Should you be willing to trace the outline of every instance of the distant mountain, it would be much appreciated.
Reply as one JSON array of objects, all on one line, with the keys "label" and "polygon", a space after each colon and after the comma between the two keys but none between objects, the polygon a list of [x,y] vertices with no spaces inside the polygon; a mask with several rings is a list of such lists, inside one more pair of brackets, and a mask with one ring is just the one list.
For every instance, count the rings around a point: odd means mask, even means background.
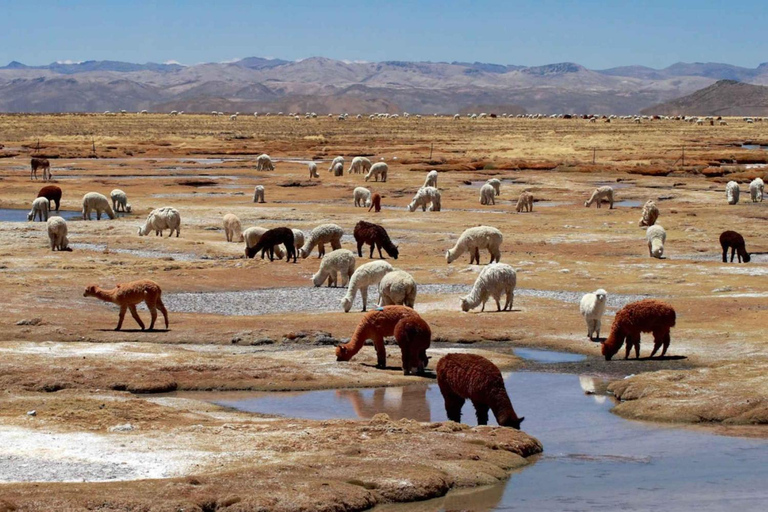
[{"label": "distant mountain", "polygon": [[671,115],[731,116],[768,116],[768,87],[743,83],[732,80],[721,80],[712,85],[687,96],[644,109],[641,113],[648,114]]},{"label": "distant mountain", "polygon": [[191,65],[146,63],[141,64],[113,61],[58,62],[43,66],[30,66],[14,61],[0,69],[0,112],[32,112],[148,110],[157,111],[183,110],[188,112],[241,111],[358,112],[454,113],[471,109],[499,110],[508,112],[632,114],[707,87],[722,79],[735,79],[753,84],[768,85],[768,63],[753,69],[714,63],[679,63],[659,70],[641,66],[627,66],[596,71],[568,62],[529,67],[476,62],[416,62],[408,61],[352,62],[315,57],[297,61],[250,57],[233,62]]}]

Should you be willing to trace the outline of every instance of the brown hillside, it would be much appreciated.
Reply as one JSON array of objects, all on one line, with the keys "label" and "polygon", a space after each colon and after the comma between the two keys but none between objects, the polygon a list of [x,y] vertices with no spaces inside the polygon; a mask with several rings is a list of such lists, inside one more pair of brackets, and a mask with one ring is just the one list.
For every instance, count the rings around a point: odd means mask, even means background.
[{"label": "brown hillside", "polygon": [[710,86],[683,97],[642,110],[642,114],[677,115],[759,116],[768,116],[768,87],[743,83],[732,80],[721,80]]}]

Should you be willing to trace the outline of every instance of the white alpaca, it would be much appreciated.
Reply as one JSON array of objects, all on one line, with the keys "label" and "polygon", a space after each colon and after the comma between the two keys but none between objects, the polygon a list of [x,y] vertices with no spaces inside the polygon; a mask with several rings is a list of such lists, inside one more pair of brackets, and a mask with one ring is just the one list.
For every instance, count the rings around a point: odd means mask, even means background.
[{"label": "white alpaca", "polygon": [[495,205],[495,190],[492,185],[486,183],[481,187],[480,192],[480,205]]},{"label": "white alpaca", "polygon": [[319,178],[318,169],[317,164],[314,162],[310,162],[308,165],[310,179],[315,178]]},{"label": "white alpaca", "polygon": [[270,157],[266,154],[262,154],[257,157],[257,171],[274,171],[274,166]]},{"label": "white alpaca", "polygon": [[[348,172],[349,175],[353,173],[358,174],[362,174],[366,173],[371,169],[372,165],[371,161],[367,158],[363,157],[354,157],[350,165]],[[343,165],[343,158],[342,163]]]},{"label": "white alpaca", "polygon": [[648,244],[649,254],[652,257],[660,259],[662,258],[664,251],[664,246],[666,239],[666,232],[662,226],[658,224],[648,227],[646,234]]},{"label": "white alpaca", "polygon": [[764,187],[764,183],[762,179],[758,177],[753,180],[750,184],[749,187],[751,199],[754,202],[763,202]]},{"label": "white alpaca", "polygon": [[342,306],[345,312],[349,312],[354,301],[356,293],[359,289],[362,298],[363,306],[362,311],[366,311],[367,303],[367,295],[369,286],[377,285],[386,274],[394,270],[391,264],[385,261],[379,260],[366,263],[356,269],[349,282],[347,292],[341,300]]},{"label": "white alpaca", "polygon": [[338,163],[342,164],[342,168],[345,161],[344,157],[342,156],[338,156],[333,159],[333,160],[330,165],[328,171],[331,172],[333,171],[335,167]]},{"label": "white alpaca", "polygon": [[67,223],[62,217],[56,216],[51,216],[47,222],[47,229],[52,251],[56,250],[63,251],[72,251],[68,246],[69,241],[67,236],[68,232]]},{"label": "white alpaca", "polygon": [[[580,301],[580,310],[581,314],[585,319],[587,326],[589,339],[600,339],[601,319],[605,311],[607,300],[607,293],[604,289],[599,289],[594,292],[585,294]],[[594,333],[595,338],[592,337]]]},{"label": "white alpaca", "polygon": [[341,162],[337,163],[333,166],[333,175],[336,176],[343,176],[343,164],[344,163]]},{"label": "white alpaca", "polygon": [[640,227],[651,226],[655,224],[659,216],[659,212],[658,208],[653,200],[648,200],[643,207],[642,214],[639,224]]},{"label": "white alpaca", "polygon": [[417,286],[415,281],[411,274],[401,270],[395,270],[384,275],[379,284],[379,306],[396,305],[403,305],[414,308],[417,292]]},{"label": "white alpaca", "polygon": [[588,207],[595,203],[597,208],[601,208],[601,204],[604,199],[610,203],[610,208],[613,209],[614,199],[614,192],[612,187],[608,186],[602,186],[594,190],[589,200],[585,202],[585,207]]},{"label": "white alpaca", "polygon": [[533,196],[530,192],[524,191],[520,194],[516,207],[516,211],[519,213],[524,210],[527,212],[532,212],[534,200]]},{"label": "white alpaca", "polygon": [[320,287],[327,279],[329,287],[336,287],[338,282],[337,277],[340,272],[341,276],[341,286],[347,286],[349,280],[353,274],[355,269],[355,255],[351,251],[344,249],[337,249],[325,255],[321,261],[318,272],[313,275],[312,279],[315,287]]},{"label": "white alpaca", "polygon": [[39,216],[40,221],[47,221],[49,217],[49,200],[44,197],[38,197],[33,201],[31,211],[27,214],[28,221],[33,221]]},{"label": "white alpaca", "polygon": [[429,211],[440,211],[441,207],[441,193],[436,187],[422,187],[417,192],[412,200],[407,207],[409,212],[414,212],[418,207],[422,207],[422,211],[427,211],[427,207],[429,204]]},{"label": "white alpaca", "polygon": [[169,236],[170,238],[175,230],[178,238],[180,234],[180,226],[181,220],[179,212],[175,208],[169,207],[163,207],[158,209],[152,210],[148,216],[144,225],[139,227],[138,232],[139,236],[147,236],[151,231],[155,231],[156,236],[162,236],[164,229],[170,229]]},{"label": "white alpaca", "polygon": [[100,220],[102,213],[107,213],[110,219],[116,218],[108,199],[103,195],[95,192],[91,192],[84,195],[82,202],[82,214],[83,220],[90,220],[90,215],[92,211],[96,211],[97,220]]},{"label": "white alpaca", "polygon": [[[480,273],[476,280],[470,293],[466,296],[461,298],[461,305],[462,311],[467,312],[481,304],[482,304],[481,312],[483,312],[487,301],[491,296],[497,304],[497,311],[504,311],[511,310],[513,306],[514,296],[514,290],[516,286],[516,271],[508,264],[495,263],[487,266]],[[500,299],[503,294],[507,295],[503,309],[500,304]]]},{"label": "white alpaca", "polygon": [[298,248],[303,246],[304,244],[305,239],[303,231],[296,229],[292,229],[292,231],[294,235],[294,247]]},{"label": "white alpaca", "polygon": [[369,207],[371,204],[371,192],[367,188],[361,187],[356,187],[354,190],[354,207]]},{"label": "white alpaca", "polygon": [[224,229],[227,242],[244,242],[244,237],[240,220],[236,215],[229,213],[224,215],[223,222]]},{"label": "white alpaca", "polygon": [[131,205],[127,203],[127,196],[124,191],[118,189],[114,189],[110,195],[112,202],[112,207],[115,212],[122,211],[127,213],[131,213]]},{"label": "white alpaca", "polygon": [[437,187],[438,175],[438,171],[434,170],[432,170],[427,174],[423,187]]},{"label": "white alpaca", "polygon": [[500,195],[500,190],[501,182],[500,180],[495,178],[491,178],[486,181],[486,183],[492,186],[495,192],[495,195],[498,196]]},{"label": "white alpaca", "polygon": [[466,229],[461,235],[454,246],[446,252],[446,260],[449,264],[456,260],[465,252],[470,252],[470,264],[476,261],[479,265],[479,249],[487,249],[491,256],[490,264],[491,263],[500,261],[500,246],[503,240],[503,235],[498,229],[488,226],[479,226]]},{"label": "white alpaca", "polygon": [[254,189],[253,202],[256,203],[265,203],[264,194],[265,190],[263,186],[261,185],[257,185]]},{"label": "white alpaca", "polygon": [[341,248],[341,239],[344,233],[342,228],[335,224],[329,223],[323,224],[313,229],[310,233],[308,238],[305,243],[298,251],[301,258],[307,258],[315,246],[318,245],[319,257],[325,256],[325,244],[329,243],[333,251]]},{"label": "white alpaca", "polygon": [[739,201],[740,191],[739,184],[734,181],[729,181],[726,186],[726,195],[727,201],[729,205],[736,205]]},{"label": "white alpaca", "polygon": [[367,183],[372,176],[378,182],[380,177],[382,182],[386,182],[388,173],[388,165],[383,162],[378,162],[369,168],[370,169],[364,178]]},{"label": "white alpaca", "polygon": [[[247,254],[247,249],[256,246],[263,235],[269,229],[257,226],[248,228],[242,233],[246,244],[246,256]],[[277,259],[281,259],[286,255],[280,245],[274,245],[274,254]]]}]

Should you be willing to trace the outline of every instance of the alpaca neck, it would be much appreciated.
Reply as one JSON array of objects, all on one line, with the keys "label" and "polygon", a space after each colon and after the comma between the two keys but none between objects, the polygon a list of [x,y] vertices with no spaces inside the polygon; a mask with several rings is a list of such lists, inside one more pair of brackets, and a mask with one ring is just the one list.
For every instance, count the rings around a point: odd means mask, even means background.
[{"label": "alpaca neck", "polygon": [[116,289],[111,290],[107,290],[99,288],[96,288],[94,295],[97,298],[106,302],[115,302]]},{"label": "alpaca neck", "polygon": [[502,389],[488,396],[489,405],[500,426],[510,426],[512,422],[518,418],[514,410],[508,395],[505,390]]},{"label": "alpaca neck", "polygon": [[369,325],[361,325],[356,330],[348,343],[341,345],[345,352],[345,360],[349,360],[361,350],[366,340],[372,337],[370,331]]}]

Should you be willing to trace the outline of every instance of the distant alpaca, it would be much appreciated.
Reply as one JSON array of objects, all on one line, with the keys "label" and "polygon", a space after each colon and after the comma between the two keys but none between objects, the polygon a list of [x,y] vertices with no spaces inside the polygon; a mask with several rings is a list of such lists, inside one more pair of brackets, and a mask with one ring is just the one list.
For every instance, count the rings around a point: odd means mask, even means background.
[{"label": "distant alpaca", "polygon": [[654,348],[651,354],[651,358],[655,355],[659,348],[664,346],[660,357],[665,355],[670,343],[670,329],[675,326],[676,320],[675,310],[666,303],[652,299],[646,299],[628,304],[617,313],[614,319],[609,337],[602,345],[602,352],[606,360],[610,360],[620,349],[626,339],[626,348],[625,359],[628,359],[632,348],[634,345],[636,358],[639,358],[641,332],[652,332],[654,336]]},{"label": "distant alpaca", "polygon": [[318,169],[317,164],[314,162],[310,162],[308,165],[309,174],[310,180],[314,177],[315,178],[319,178]]},{"label": "distant alpaca", "polygon": [[264,194],[265,194],[265,190],[263,186],[261,185],[257,185],[254,189],[253,202],[256,203],[265,203]]},{"label": "distant alpaca", "polygon": [[401,350],[403,375],[410,375],[415,368],[417,374],[422,375],[428,363],[428,359],[426,355],[426,351],[429,347],[431,342],[431,330],[427,322],[418,316],[414,316],[404,318],[397,323],[394,330],[394,336],[398,345]]},{"label": "distant alpaca", "polygon": [[719,239],[722,250],[722,260],[725,264],[727,261],[727,254],[729,247],[731,250],[731,255],[730,262],[733,262],[735,255],[738,255],[738,262],[741,263],[742,261],[746,263],[750,262],[751,258],[749,252],[748,254],[745,248],[745,242],[742,235],[734,231],[726,231],[721,234]]},{"label": "distant alpaca", "polygon": [[599,289],[594,292],[585,294],[580,301],[580,311],[586,322],[587,326],[589,339],[593,340],[593,333],[597,339],[600,340],[601,320],[604,313],[607,302],[607,293],[604,289]]},{"label": "distant alpaca", "polygon": [[734,181],[729,181],[726,186],[726,193],[727,203],[730,205],[736,205],[739,201],[740,191],[739,184]]},{"label": "distant alpaca", "polygon": [[104,301],[114,303],[120,306],[119,320],[115,330],[121,330],[126,311],[129,310],[143,331],[145,326],[137,312],[136,305],[142,302],[146,303],[151,315],[151,321],[149,329],[153,331],[158,309],[163,313],[166,329],[169,327],[168,313],[161,299],[161,290],[158,284],[150,280],[139,280],[131,282],[118,284],[111,290],[106,290],[92,284],[86,288],[83,297],[94,296]]},{"label": "distant alpaca", "polygon": [[659,212],[658,208],[653,200],[648,200],[645,204],[643,208],[641,218],[639,222],[639,226],[642,227],[651,226],[655,224],[659,216]]},{"label": "distant alpaca", "polygon": [[584,206],[587,207],[591,206],[591,204],[596,203],[596,208],[601,208],[601,205],[604,199],[609,202],[611,210],[613,208],[614,200],[614,192],[612,187],[608,186],[602,186],[594,190],[589,200],[585,202]]},{"label": "distant alpaca", "polygon": [[[60,207],[60,203],[62,195],[62,190],[60,187],[53,185],[49,185],[42,187],[38,193],[37,197],[44,197],[50,201],[53,201],[55,205],[55,209],[58,213]],[[54,209],[49,205],[49,211]]]},{"label": "distant alpaca", "polygon": [[330,243],[332,250],[341,249],[341,239],[344,233],[343,228],[335,224],[329,223],[318,226],[311,231],[305,242],[304,246],[298,250],[299,256],[303,258],[307,258],[315,246],[318,245],[318,257],[320,258],[325,255],[325,244]]},{"label": "distant alpaca", "polygon": [[529,192],[525,191],[520,194],[516,207],[516,211],[520,214],[524,210],[527,212],[533,212],[533,195]]},{"label": "distant alpaca", "polygon": [[231,242],[235,241],[240,242],[244,242],[244,236],[242,230],[241,223],[238,217],[233,214],[229,213],[224,215],[223,222],[224,229],[227,242]]},{"label": "distant alpaca", "polygon": [[446,261],[450,264],[463,254],[468,251],[471,257],[470,264],[476,261],[479,265],[479,249],[488,249],[491,256],[490,263],[499,262],[500,258],[500,246],[503,240],[503,235],[498,229],[488,226],[479,226],[466,229],[461,235],[454,246],[446,252]]},{"label": "distant alpaca", "polygon": [[479,425],[487,425],[489,408],[493,413],[499,426],[519,429],[524,417],[517,417],[504,385],[504,381],[499,368],[487,359],[478,355],[453,353],[445,356],[439,361],[436,367],[438,385],[443,396],[447,415],[449,420],[457,422],[461,421],[461,410],[467,398],[473,403]]},{"label": "distant alpaca", "polygon": [[48,181],[52,179],[52,176],[50,170],[50,163],[47,159],[43,158],[31,157],[31,169],[30,180],[37,179],[37,170],[42,168],[43,172],[43,180]]},{"label": "distant alpaca", "polygon": [[393,244],[386,230],[382,226],[361,220],[355,226],[353,234],[357,244],[358,252],[358,256],[362,258],[362,248],[364,244],[370,244],[370,258],[373,258],[374,247],[378,249],[379,257],[383,259],[381,249],[384,248],[388,255],[397,260],[399,253],[398,247]]},{"label": "distant alpaca", "polygon": [[371,204],[368,211],[370,212],[373,208],[375,213],[379,213],[381,210],[381,198],[380,194],[376,193],[374,193],[371,199]]},{"label": "distant alpaca", "polygon": [[369,312],[363,317],[348,343],[336,346],[337,361],[348,361],[361,350],[367,338],[372,340],[377,354],[377,368],[386,368],[386,352],[384,342],[385,337],[392,336],[398,323],[405,318],[412,317],[419,317],[418,313],[414,310],[405,306],[391,305]]},{"label": "distant alpaca", "polygon": [[285,227],[278,227],[266,231],[260,238],[258,242],[255,246],[246,248],[246,258],[253,258],[261,250],[263,260],[265,252],[268,253],[270,261],[274,261],[274,256],[275,252],[274,247],[280,244],[284,245],[287,254],[286,261],[290,262],[292,256],[295,264],[297,260],[297,256],[294,244],[294,235],[292,229]]}]

